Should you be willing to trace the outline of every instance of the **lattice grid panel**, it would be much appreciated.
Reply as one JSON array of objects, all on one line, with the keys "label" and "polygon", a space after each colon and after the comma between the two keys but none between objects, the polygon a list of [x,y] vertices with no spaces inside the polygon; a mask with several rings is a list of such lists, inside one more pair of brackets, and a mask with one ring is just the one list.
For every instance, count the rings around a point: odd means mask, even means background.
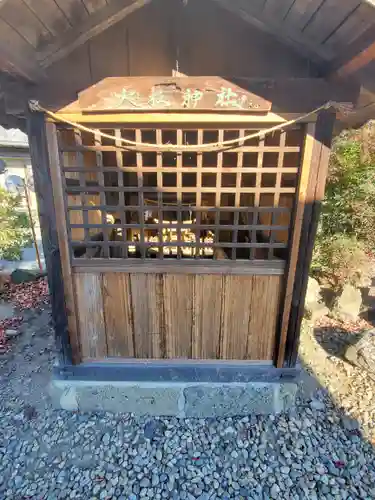
[{"label": "lattice grid panel", "polygon": [[[304,134],[302,127],[276,133],[260,139],[244,140],[245,136],[260,129],[255,129],[113,128],[102,130],[116,137],[112,139],[101,138],[100,134],[83,133],[76,129],[59,127],[58,136],[64,186],[67,223],[71,250],[74,258],[159,258],[222,259],[243,260],[286,259],[292,212],[296,193]],[[240,138],[238,147],[217,151],[206,151],[199,145],[233,138]],[[155,151],[129,150],[120,143],[122,138],[155,144]],[[157,144],[195,145],[194,151],[162,152],[157,149]]]}]

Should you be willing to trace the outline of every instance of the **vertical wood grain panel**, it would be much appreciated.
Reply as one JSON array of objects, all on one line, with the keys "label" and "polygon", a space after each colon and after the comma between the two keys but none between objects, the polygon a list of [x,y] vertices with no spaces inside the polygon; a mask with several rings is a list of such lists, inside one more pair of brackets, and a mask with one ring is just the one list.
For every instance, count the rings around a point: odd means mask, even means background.
[{"label": "vertical wood grain panel", "polygon": [[134,347],[135,357],[140,358],[159,358],[163,357],[163,308],[161,275],[153,274],[134,274],[130,275],[131,288],[133,311],[134,337]]},{"label": "vertical wood grain panel", "polygon": [[78,317],[79,322],[82,357],[84,359],[90,358],[95,359],[107,356],[107,350],[102,291],[102,274],[83,273],[74,275],[75,286],[76,290]]},{"label": "vertical wood grain panel", "polygon": [[307,198],[308,194],[309,177],[313,156],[314,147],[316,144],[315,136],[316,128],[315,124],[307,124],[304,152],[302,162],[293,224],[292,235],[290,242],[290,251],[287,274],[284,305],[281,322],[280,333],[279,352],[277,358],[277,365],[279,368],[283,367],[289,319],[292,303],[292,298],[298,258],[305,207],[307,202],[311,203],[313,200]]},{"label": "vertical wood grain panel", "polygon": [[103,294],[104,312],[108,351],[108,356],[113,356],[134,357],[134,347],[131,298],[130,283],[130,275],[127,273],[103,273]]},{"label": "vertical wood grain panel", "polygon": [[252,360],[269,360],[273,359],[276,339],[276,330],[279,311],[280,296],[282,279],[282,276],[253,276],[253,280],[251,300],[251,308],[248,332],[247,349],[247,359]]},{"label": "vertical wood grain panel", "polygon": [[168,274],[163,276],[163,288],[164,300],[165,322],[166,352],[166,358],[192,358],[192,352],[193,307],[194,281],[194,276],[190,275],[176,275]]},{"label": "vertical wood grain panel", "polygon": [[219,356],[220,348],[221,301],[222,293],[222,284],[223,280],[222,276],[212,275],[195,275],[195,282],[194,304],[193,323],[192,357],[196,359],[215,359]]},{"label": "vertical wood grain panel", "polygon": [[[58,149],[56,129],[56,125],[51,123],[46,123],[45,129],[46,131],[46,138],[48,145],[48,150],[50,174],[52,184],[53,198],[55,213],[58,218],[56,226],[61,262],[61,266],[63,281],[65,306],[67,313],[69,336],[72,352],[73,361],[78,362],[80,358],[79,347],[79,340],[77,316],[77,312],[75,300],[74,288],[71,271],[71,259],[68,241],[68,233],[66,221],[62,174],[61,173],[60,155]],[[48,189],[47,184],[43,188]]]},{"label": "vertical wood grain panel", "polygon": [[221,359],[246,359],[248,328],[250,316],[252,295],[253,277],[249,276],[225,276],[223,287],[222,332]]}]

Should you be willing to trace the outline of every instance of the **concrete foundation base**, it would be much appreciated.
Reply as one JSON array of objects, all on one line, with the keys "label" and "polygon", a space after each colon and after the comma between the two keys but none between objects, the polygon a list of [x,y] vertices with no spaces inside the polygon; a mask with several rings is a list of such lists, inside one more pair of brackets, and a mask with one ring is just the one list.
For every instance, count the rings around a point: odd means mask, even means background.
[{"label": "concrete foundation base", "polygon": [[83,411],[131,412],[137,415],[144,415],[186,417],[223,417],[253,414],[270,414],[283,412],[294,405],[297,388],[297,382],[257,382],[235,383],[186,383],[160,382],[156,383],[75,381],[54,379],[51,384],[50,390],[55,406],[66,410]]}]

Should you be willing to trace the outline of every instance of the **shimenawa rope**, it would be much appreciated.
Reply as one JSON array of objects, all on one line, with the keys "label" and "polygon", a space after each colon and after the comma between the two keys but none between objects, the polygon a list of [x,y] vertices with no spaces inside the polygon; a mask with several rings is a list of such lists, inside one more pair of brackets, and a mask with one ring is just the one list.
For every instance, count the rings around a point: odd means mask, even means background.
[{"label": "shimenawa rope", "polygon": [[197,149],[211,151],[226,149],[230,149],[234,146],[252,139],[263,137],[271,133],[282,130],[295,124],[322,110],[327,110],[331,108],[342,111],[344,106],[333,101],[329,101],[313,110],[296,118],[271,127],[245,136],[218,142],[186,145],[168,144],[156,144],[133,141],[129,139],[117,137],[113,135],[104,133],[98,129],[94,129],[68,119],[41,106],[38,101],[29,101],[29,107],[32,112],[44,112],[56,121],[65,123],[84,132],[95,134],[101,137],[115,141],[117,148],[119,142],[125,145],[124,149],[148,150],[169,152],[190,151],[196,152]]}]

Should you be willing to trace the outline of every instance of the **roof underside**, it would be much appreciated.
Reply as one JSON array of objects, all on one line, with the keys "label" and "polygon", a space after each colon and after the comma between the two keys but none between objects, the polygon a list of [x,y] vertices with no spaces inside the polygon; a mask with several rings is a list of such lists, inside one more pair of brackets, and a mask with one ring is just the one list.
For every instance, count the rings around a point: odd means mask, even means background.
[{"label": "roof underside", "polygon": [[[248,23],[265,31],[309,58],[320,68],[321,76],[357,76],[364,89],[360,105],[371,115],[375,100],[375,64],[371,63],[375,56],[375,0],[212,0]],[[38,82],[43,80],[45,73],[52,64],[62,59],[92,38],[151,1],[147,0],[0,0],[0,71],[28,82]],[[0,81],[0,96],[11,84],[7,76]],[[185,6],[190,0],[174,0]],[[155,4],[161,0],[152,0]]]}]

